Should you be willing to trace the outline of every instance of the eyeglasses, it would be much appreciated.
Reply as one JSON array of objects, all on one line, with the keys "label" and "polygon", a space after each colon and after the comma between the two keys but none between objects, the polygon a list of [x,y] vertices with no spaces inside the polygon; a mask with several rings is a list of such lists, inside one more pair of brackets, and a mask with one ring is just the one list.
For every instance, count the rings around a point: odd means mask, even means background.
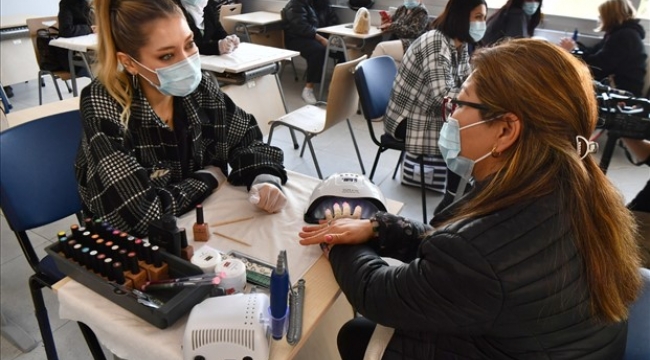
[{"label": "eyeglasses", "polygon": [[459,100],[455,98],[446,97],[443,99],[442,110],[442,117],[444,122],[447,122],[449,117],[454,113],[458,106],[467,106],[479,110],[488,111],[491,109],[483,104],[476,103],[464,101]]}]

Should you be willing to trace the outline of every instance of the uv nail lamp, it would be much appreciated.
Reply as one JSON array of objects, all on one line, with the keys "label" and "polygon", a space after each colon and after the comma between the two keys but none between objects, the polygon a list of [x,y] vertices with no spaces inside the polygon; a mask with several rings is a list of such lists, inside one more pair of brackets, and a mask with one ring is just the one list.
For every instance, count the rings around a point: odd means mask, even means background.
[{"label": "uv nail lamp", "polygon": [[195,306],[190,313],[185,329],[183,343],[183,360],[267,360],[269,356],[270,324],[268,316],[269,296],[260,292],[250,294],[240,294],[209,298]]},{"label": "uv nail lamp", "polygon": [[325,213],[327,209],[332,210],[335,203],[341,205],[346,201],[353,211],[356,206],[360,206],[362,211],[360,217],[363,219],[368,219],[378,211],[387,211],[386,201],[380,189],[363,175],[352,173],[336,173],[331,175],[316,186],[309,200],[309,206],[304,215],[304,222],[317,224],[321,220],[327,219]]}]

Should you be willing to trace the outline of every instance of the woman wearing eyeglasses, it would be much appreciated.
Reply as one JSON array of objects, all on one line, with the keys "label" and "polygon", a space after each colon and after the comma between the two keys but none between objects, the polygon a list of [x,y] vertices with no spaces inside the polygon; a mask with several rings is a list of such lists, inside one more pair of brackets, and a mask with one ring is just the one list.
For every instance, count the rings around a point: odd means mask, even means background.
[{"label": "woman wearing eyeglasses", "polygon": [[[588,138],[597,123],[597,107],[589,71],[583,63],[558,47],[540,40],[520,39],[476,52],[473,59],[474,70],[455,99],[449,102],[454,112],[445,114],[446,120],[440,132],[439,146],[449,167],[463,177],[472,177],[477,183],[468,194],[434,218],[432,226],[378,211],[370,220],[336,219],[329,224],[306,226],[299,235],[301,244],[324,244],[336,280],[355,310],[364,315],[346,324],[339,332],[339,349],[343,360],[362,359],[367,349],[383,355],[383,359],[621,359],[626,348],[627,311],[640,289],[638,249],[635,244],[635,226],[621,196],[601,171],[591,154],[598,148]],[[405,262],[398,266],[389,266],[380,256],[395,258]],[[375,349],[375,345],[384,340],[385,349]]]},{"label": "woman wearing eyeglasses", "polygon": [[[440,159],[440,150],[438,146],[439,133],[442,126],[441,109],[443,97],[457,95],[462,83],[470,73],[468,44],[478,42],[484,34],[487,6],[485,0],[449,0],[444,10],[431,25],[433,29],[416,39],[408,48],[404,56],[394,83],[384,119],[384,131],[399,140],[405,140],[405,150],[411,154],[432,156]],[[445,197],[435,210],[435,214],[453,201],[460,178],[448,171],[446,177],[446,190]]]}]

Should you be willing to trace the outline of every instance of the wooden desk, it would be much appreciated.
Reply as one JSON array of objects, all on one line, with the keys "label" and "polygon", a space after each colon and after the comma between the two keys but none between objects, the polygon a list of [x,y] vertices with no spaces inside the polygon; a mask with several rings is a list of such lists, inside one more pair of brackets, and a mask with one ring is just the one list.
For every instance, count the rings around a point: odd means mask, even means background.
[{"label": "wooden desk", "polygon": [[[231,236],[253,243],[250,247],[212,234],[207,245],[222,251],[237,250],[273,264],[280,248],[288,251],[289,272],[294,283],[302,277],[306,280],[305,303],[303,322],[303,335],[299,343],[292,347],[284,340],[271,342],[270,360],[292,359],[308,340],[327,310],[341,294],[327,260],[321,256],[321,251],[318,246],[299,246],[297,233],[304,224],[302,218],[313,188],[321,181],[303,174],[289,172],[289,180],[284,188],[289,204],[278,214],[267,214],[248,203],[248,196],[245,187],[235,187],[225,184],[203,202],[205,219],[208,223],[249,216],[256,217],[246,222],[210,228]],[[66,280],[56,285],[60,308],[60,318],[84,322],[94,331],[100,341],[117,356],[124,359],[151,360],[182,360],[182,345],[187,315],[166,329],[159,329],[73,280]],[[191,212],[180,217],[177,225],[190,229],[195,220],[195,215]],[[397,214],[404,204],[388,200],[388,210]],[[199,248],[206,243],[193,242],[191,229],[188,233],[190,243]],[[330,340],[337,334],[330,332],[326,334]],[[310,359],[319,357],[315,354]]]},{"label": "wooden desk", "polygon": [[[352,23],[321,28],[316,30],[321,33],[329,34],[328,43],[325,55],[319,93],[319,99],[324,101],[327,99],[323,99],[323,91],[325,83],[326,72],[329,60],[329,55],[330,51],[342,51],[344,54],[346,62],[350,60],[348,52],[348,48],[363,49],[367,40],[373,38],[378,37],[383,35],[383,31],[375,26],[371,26],[368,34],[360,34],[353,31]],[[352,47],[344,41],[348,38],[360,40],[360,44]]]},{"label": "wooden desk", "polygon": [[[268,34],[272,27],[274,28],[281,23],[282,19],[280,13],[269,12],[265,11],[258,11],[254,12],[225,16],[224,19],[235,22],[235,33],[242,33],[245,37],[245,41],[280,47],[283,44],[282,39],[263,40],[258,38],[254,39],[252,35],[261,35]],[[278,32],[280,37],[281,33]]]},{"label": "wooden desk", "polygon": [[213,72],[213,76],[217,81],[222,76],[242,76],[244,80],[243,84],[222,86],[222,90],[231,97],[234,102],[241,108],[254,115],[263,134],[267,135],[269,130],[268,122],[285,115],[288,111],[281,83],[278,74],[280,68],[279,62],[299,55],[300,52],[243,42],[233,53],[224,55],[201,56],[201,69]]},{"label": "wooden desk", "polygon": [[0,83],[6,86],[35,79],[38,77],[39,67],[36,58],[33,46],[26,23],[26,19],[34,16],[29,15],[16,15],[12,16],[2,16],[0,19]]},{"label": "wooden desk", "polygon": [[[88,35],[66,38],[60,37],[50,41],[50,45],[68,49],[68,58],[70,66],[71,80],[72,82],[73,96],[78,96],[75,65],[80,65],[85,67],[92,78],[93,78],[93,74],[89,63],[90,63],[87,53],[90,51],[96,51],[98,47],[98,39],[97,34],[88,34]],[[74,60],[75,53],[81,57],[81,63]]]}]

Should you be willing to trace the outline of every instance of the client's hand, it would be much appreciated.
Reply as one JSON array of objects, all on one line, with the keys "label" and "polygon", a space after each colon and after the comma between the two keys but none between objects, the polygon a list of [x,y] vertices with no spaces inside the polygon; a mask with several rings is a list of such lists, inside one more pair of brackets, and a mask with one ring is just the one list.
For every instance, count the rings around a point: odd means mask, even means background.
[{"label": "client's hand", "polygon": [[270,213],[274,213],[279,212],[286,204],[288,200],[281,189],[281,183],[279,178],[275,176],[266,174],[262,174],[257,176],[254,181],[249,192],[249,201],[258,207]]},{"label": "client's hand", "polygon": [[374,234],[370,220],[363,220],[347,218],[341,218],[318,225],[305,226],[299,234],[300,239],[300,244],[305,245],[309,245],[325,243],[329,245],[340,244],[360,244],[366,242],[372,238]]},{"label": "client's hand", "polygon": [[354,209],[353,213],[351,207],[348,202],[343,202],[342,208],[337,202],[333,206],[333,211],[329,209],[326,209],[325,214],[325,220],[321,220],[321,223],[330,222],[335,219],[344,218],[351,218],[358,219],[361,217],[362,207],[357,205]]}]

